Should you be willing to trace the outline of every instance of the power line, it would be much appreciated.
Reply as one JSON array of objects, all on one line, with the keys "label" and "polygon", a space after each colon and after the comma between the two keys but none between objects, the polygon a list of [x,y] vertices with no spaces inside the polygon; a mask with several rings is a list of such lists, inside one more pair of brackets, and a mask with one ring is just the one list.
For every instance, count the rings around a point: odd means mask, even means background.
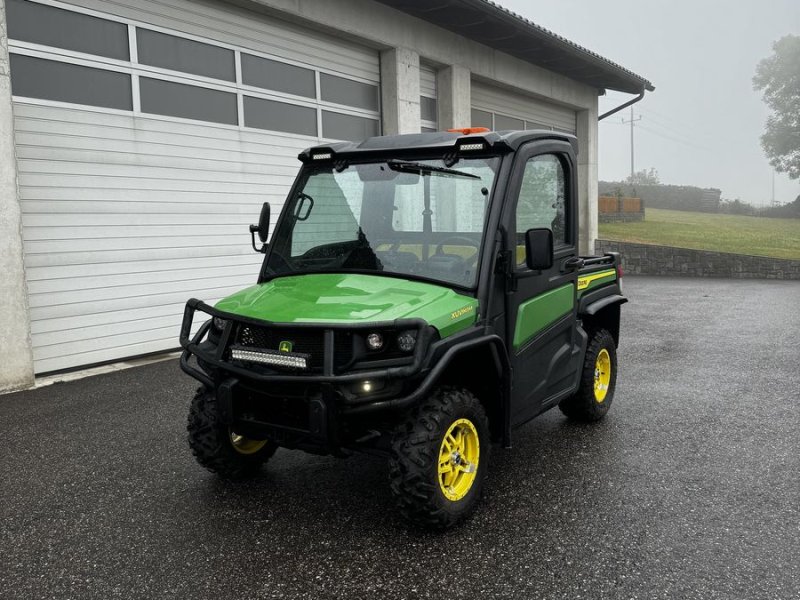
[{"label": "power line", "polygon": [[683,139],[694,139],[696,136],[692,133],[661,124],[661,123],[654,121],[645,115],[645,122],[648,127],[654,127],[655,129],[668,135],[676,136]]},{"label": "power line", "polygon": [[705,146],[699,145],[680,138],[671,136],[658,131],[653,130],[641,125],[640,124],[640,128],[644,131],[664,139],[679,143],[693,148],[707,151],[711,151],[711,149]]}]

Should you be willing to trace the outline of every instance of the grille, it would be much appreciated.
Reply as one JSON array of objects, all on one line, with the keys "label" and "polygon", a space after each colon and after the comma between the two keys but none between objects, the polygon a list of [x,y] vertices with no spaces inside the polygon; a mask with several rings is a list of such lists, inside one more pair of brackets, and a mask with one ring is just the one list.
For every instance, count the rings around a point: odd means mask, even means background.
[{"label": "grille", "polygon": [[[307,328],[278,328],[244,325],[239,328],[236,340],[239,345],[247,347],[260,348],[278,351],[282,342],[291,342],[291,352],[310,355],[308,362],[310,370],[322,370],[324,358],[324,330]],[[352,354],[352,333],[345,331],[334,331],[334,366],[339,367],[350,361]]]}]

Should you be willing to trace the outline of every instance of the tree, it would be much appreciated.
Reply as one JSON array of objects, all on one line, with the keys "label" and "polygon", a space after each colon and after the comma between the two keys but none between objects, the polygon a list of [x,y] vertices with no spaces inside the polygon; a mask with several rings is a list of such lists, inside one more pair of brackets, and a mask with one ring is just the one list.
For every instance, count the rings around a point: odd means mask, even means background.
[{"label": "tree", "polygon": [[660,181],[658,173],[655,168],[650,168],[649,170],[645,169],[636,172],[632,175],[626,178],[626,182],[632,185],[658,185]]},{"label": "tree", "polygon": [[773,43],[773,55],[762,60],[758,65],[753,79],[754,89],[763,91],[763,100],[772,111],[766,123],[765,132],[761,138],[761,143],[770,163],[777,171],[787,173],[791,179],[800,178],[800,36],[788,35]]}]

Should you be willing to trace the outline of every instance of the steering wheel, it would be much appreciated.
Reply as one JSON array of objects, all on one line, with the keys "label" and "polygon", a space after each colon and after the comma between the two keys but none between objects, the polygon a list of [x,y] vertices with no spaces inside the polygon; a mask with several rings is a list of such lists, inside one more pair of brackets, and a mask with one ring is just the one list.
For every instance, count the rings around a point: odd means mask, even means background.
[{"label": "steering wheel", "polygon": [[470,238],[463,236],[454,235],[446,238],[438,243],[434,253],[437,255],[444,255],[443,247],[447,245],[466,245],[474,247],[476,250],[475,254],[467,260],[462,258],[469,266],[473,266],[476,264],[480,249],[480,245]]}]

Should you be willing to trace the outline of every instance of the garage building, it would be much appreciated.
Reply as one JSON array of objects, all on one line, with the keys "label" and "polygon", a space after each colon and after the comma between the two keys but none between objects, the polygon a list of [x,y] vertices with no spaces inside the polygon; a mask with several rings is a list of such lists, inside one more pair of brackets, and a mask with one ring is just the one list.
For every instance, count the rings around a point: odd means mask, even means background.
[{"label": "garage building", "polygon": [[0,334],[0,390],[28,386],[36,375],[174,349],[184,301],[192,295],[212,302],[253,282],[261,256],[251,252],[247,230],[265,199],[278,212],[299,165],[296,155],[306,147],[329,140],[357,140],[374,135],[438,130],[473,125],[497,129],[545,128],[575,133],[580,141],[581,252],[591,252],[596,234],[596,185],[598,97],[606,88],[637,94],[653,87],[645,79],[485,0],[392,1],[356,0],[237,0],[228,2],[207,0],[6,0],[0,15],[4,50],[0,51],[0,247],[0,305],[5,322]]}]

